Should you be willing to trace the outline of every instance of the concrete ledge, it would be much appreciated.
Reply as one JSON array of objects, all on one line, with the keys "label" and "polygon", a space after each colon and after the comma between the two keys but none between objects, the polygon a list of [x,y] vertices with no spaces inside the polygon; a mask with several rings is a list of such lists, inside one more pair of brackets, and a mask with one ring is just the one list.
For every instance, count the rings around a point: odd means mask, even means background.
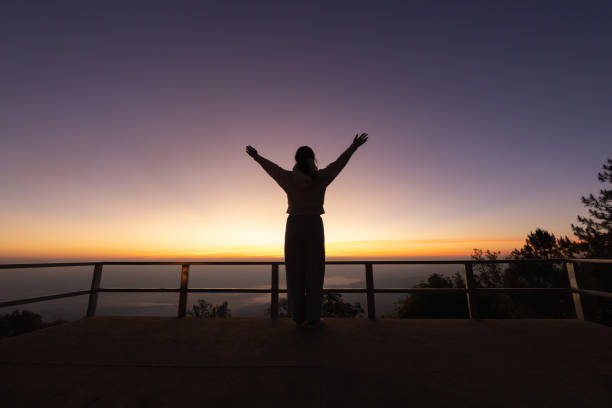
[{"label": "concrete ledge", "polygon": [[375,321],[356,319],[328,319],[325,329],[312,332],[297,331],[290,320],[248,319],[214,319],[143,317],[94,317],[0,341],[0,382],[4,401],[10,406],[176,406],[183,404],[238,406],[273,406],[284,404],[295,406],[401,406],[417,404],[432,406],[612,406],[612,328],[573,320],[424,320],[382,319]]}]

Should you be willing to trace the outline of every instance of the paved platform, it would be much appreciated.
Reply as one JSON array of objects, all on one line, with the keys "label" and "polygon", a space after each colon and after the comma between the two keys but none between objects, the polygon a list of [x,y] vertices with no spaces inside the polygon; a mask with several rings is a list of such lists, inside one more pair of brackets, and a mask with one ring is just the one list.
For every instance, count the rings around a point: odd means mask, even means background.
[{"label": "paved platform", "polygon": [[143,317],[95,317],[18,336],[0,340],[0,389],[4,406],[120,407],[241,406],[339,407],[454,406],[487,407],[595,407],[612,406],[612,328],[573,320],[420,320],[382,319],[375,321],[356,319],[327,319],[327,327],[319,331],[297,331],[290,320],[248,319],[215,319]]}]

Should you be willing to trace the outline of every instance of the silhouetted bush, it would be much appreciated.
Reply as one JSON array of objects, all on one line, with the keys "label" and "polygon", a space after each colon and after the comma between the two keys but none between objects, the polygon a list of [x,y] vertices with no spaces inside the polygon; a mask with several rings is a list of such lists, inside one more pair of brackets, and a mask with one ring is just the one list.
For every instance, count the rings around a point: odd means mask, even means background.
[{"label": "silhouetted bush", "polygon": [[188,315],[200,318],[227,318],[231,317],[231,311],[228,306],[228,302],[226,301],[219,305],[214,305],[205,301],[204,299],[198,299],[197,304],[192,305],[192,311],[188,311]]},{"label": "silhouetted bush", "polygon": [[22,311],[16,310],[9,314],[6,314],[0,317],[0,337],[6,337],[13,336],[39,329],[63,323],[65,321],[59,320],[51,322],[43,322],[41,315],[25,310]]},{"label": "silhouetted bush", "polygon": [[359,302],[352,303],[345,302],[342,298],[341,294],[335,293],[325,293],[322,298],[321,313],[321,317],[335,317],[348,318],[363,317],[364,313],[364,310]]},{"label": "silhouetted bush", "polygon": [[[395,302],[393,312],[383,317],[400,318],[468,318],[468,313],[466,299],[465,295],[460,293],[440,294],[427,294],[413,293]],[[415,288],[465,288],[464,281],[458,272],[451,277],[446,277],[437,273],[430,275],[427,280],[416,285]]]},{"label": "silhouetted bush", "polygon": [[[473,265],[473,287],[480,288],[570,288],[567,273],[562,263],[543,262],[519,264],[479,263]],[[480,316],[486,318],[564,318],[575,317],[574,307],[570,294],[535,294],[521,295],[499,294],[479,294],[476,298]],[[466,294],[422,294],[416,293],[399,300],[394,304],[394,312],[387,317],[415,318],[464,318],[468,315]],[[558,239],[552,234],[540,228],[528,235],[522,248],[516,249],[510,254],[509,259],[518,260],[543,260],[571,256],[575,247],[567,237]],[[450,278],[435,273],[429,276],[427,280],[416,285],[417,288],[465,288],[465,281],[461,273],[457,272]],[[474,249],[471,258],[475,262],[497,261],[500,253],[488,250]]]},{"label": "silhouetted bush", "polygon": [[[344,301],[341,294],[335,293],[324,293],[322,298],[321,309],[321,317],[350,318],[364,317],[364,310],[360,303],[361,302],[349,303]],[[288,302],[287,297],[279,300],[279,317],[290,317],[288,309]],[[264,313],[266,316],[270,316],[270,305],[268,305]]]}]

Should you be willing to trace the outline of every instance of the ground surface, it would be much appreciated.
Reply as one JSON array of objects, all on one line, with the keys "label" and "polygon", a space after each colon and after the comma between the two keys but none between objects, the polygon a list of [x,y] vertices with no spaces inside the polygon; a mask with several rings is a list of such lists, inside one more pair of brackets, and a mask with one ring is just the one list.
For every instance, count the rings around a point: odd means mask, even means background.
[{"label": "ground surface", "polygon": [[0,340],[0,389],[4,406],[119,406],[124,407],[173,406],[274,406],[309,407],[482,406],[595,407],[612,406],[612,328],[573,320],[398,320],[328,319],[325,329],[314,332],[297,331],[288,319],[219,319],[127,317],[94,317],[11,338]]}]

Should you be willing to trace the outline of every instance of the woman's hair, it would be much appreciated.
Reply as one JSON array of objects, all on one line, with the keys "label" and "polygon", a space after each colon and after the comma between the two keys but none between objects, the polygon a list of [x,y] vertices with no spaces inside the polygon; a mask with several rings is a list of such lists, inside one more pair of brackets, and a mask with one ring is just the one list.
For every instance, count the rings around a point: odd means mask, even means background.
[{"label": "woman's hair", "polygon": [[313,166],[315,160],[315,156],[313,151],[310,147],[306,146],[302,146],[296,151],[295,158],[296,162],[299,169],[303,172],[308,175],[313,179],[317,178],[316,166]]}]

